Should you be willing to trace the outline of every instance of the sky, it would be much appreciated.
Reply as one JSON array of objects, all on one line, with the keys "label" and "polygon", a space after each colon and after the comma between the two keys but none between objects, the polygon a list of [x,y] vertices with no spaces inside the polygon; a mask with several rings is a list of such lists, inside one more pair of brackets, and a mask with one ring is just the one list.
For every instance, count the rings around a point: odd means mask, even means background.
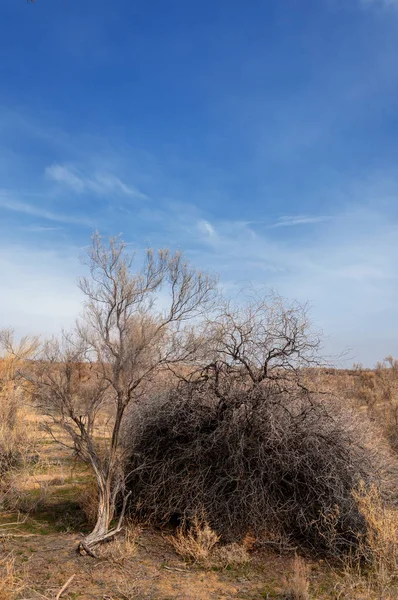
[{"label": "sky", "polygon": [[96,228],[105,236],[121,234],[131,248],[164,247],[183,250],[193,265],[217,274],[227,295],[249,286],[276,290],[285,297],[309,303],[314,327],[323,331],[325,353],[344,357],[339,364],[360,362],[370,367],[389,354],[398,354],[398,0],[200,0],[35,0],[3,0],[0,24],[0,328],[11,327],[19,334],[52,334],[72,324],[82,305],[76,282],[83,269],[79,257]]}]

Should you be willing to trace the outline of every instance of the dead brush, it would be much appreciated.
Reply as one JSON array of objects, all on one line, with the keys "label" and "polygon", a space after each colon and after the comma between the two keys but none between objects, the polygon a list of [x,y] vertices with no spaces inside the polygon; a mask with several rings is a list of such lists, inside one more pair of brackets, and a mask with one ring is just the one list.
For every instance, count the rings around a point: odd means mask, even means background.
[{"label": "dead brush", "polygon": [[220,538],[212,529],[206,521],[198,517],[194,517],[188,526],[184,524],[178,528],[175,535],[168,538],[174,549],[181,557],[194,563],[207,564],[214,548]]},{"label": "dead brush", "polygon": [[[225,543],[242,541],[249,530],[261,542],[265,531],[271,530],[276,534],[312,551],[337,556],[345,554],[357,540],[357,533],[363,531],[364,522],[351,493],[359,480],[373,481],[376,449],[366,447],[364,425],[351,410],[343,411],[333,400],[288,390],[278,390],[272,382],[248,391],[231,385],[222,405],[209,383],[200,386],[183,384],[143,410],[137,427],[129,434],[134,441],[127,485],[132,492],[131,513],[154,523],[163,523],[177,515],[183,519],[204,510],[210,527]],[[337,507],[337,521],[333,537],[329,537],[329,523],[323,518]]]},{"label": "dead brush", "polygon": [[292,572],[286,577],[284,584],[284,591],[283,600],[310,600],[309,583],[309,574],[310,570],[308,566],[302,558],[296,555],[294,559]]}]

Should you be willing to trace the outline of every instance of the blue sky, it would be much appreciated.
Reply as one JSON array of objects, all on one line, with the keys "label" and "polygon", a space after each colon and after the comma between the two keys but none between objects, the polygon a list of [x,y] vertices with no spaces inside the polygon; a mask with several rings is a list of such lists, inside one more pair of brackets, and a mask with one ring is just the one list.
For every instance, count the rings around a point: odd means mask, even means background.
[{"label": "blue sky", "polygon": [[250,284],[276,289],[285,296],[311,302],[314,325],[324,330],[326,351],[336,354],[348,349],[348,363],[359,360],[370,366],[389,353],[398,354],[398,0],[223,0],[194,2],[168,0],[39,0],[33,5],[22,0],[3,0],[0,23],[0,264],[1,272],[0,327],[12,326],[20,333],[53,333],[72,322],[81,305],[75,282],[82,270],[78,257],[95,227],[105,235],[121,233],[132,246],[167,246],[183,249],[195,265],[218,273],[228,294]]}]

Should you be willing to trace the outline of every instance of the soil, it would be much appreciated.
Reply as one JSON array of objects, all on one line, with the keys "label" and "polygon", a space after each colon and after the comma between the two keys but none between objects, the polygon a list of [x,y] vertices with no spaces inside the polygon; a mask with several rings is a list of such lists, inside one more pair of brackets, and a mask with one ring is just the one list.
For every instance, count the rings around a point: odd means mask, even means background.
[{"label": "soil", "polygon": [[128,600],[132,599],[165,600],[170,599],[193,600],[211,600],[281,598],[282,589],[277,582],[289,568],[290,559],[270,554],[253,557],[250,565],[241,568],[217,570],[190,565],[179,559],[172,549],[166,537],[159,532],[144,529],[137,541],[135,555],[130,558],[118,558],[113,556],[111,543],[101,549],[101,556],[95,559],[77,554],[76,549],[80,536],[76,534],[15,534],[22,537],[10,537],[3,540],[3,552],[15,555],[17,572],[22,574],[27,584],[23,598],[35,600],[46,598],[53,600],[58,592],[73,574],[74,578],[62,598],[85,600]]}]

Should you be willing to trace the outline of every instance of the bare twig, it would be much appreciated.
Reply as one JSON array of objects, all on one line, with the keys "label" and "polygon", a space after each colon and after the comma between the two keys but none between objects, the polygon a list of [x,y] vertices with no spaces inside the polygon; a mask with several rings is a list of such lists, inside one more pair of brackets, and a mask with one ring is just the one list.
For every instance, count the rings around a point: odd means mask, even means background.
[{"label": "bare twig", "polygon": [[65,592],[75,578],[75,574],[73,574],[62,587],[58,593],[56,597],[56,600],[59,600],[64,592]]}]

